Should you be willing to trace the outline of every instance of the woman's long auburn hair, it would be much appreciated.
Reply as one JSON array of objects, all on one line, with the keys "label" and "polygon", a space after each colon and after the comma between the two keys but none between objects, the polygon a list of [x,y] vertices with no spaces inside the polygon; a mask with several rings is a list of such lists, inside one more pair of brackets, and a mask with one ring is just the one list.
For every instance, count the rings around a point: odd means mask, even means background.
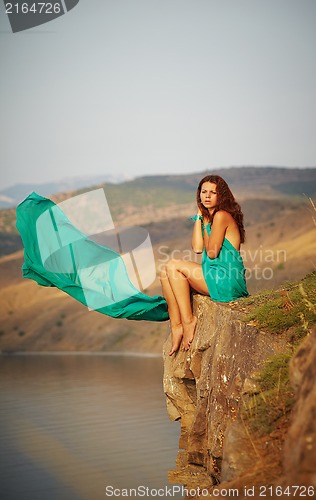
[{"label": "woman's long auburn hair", "polygon": [[[225,180],[221,177],[217,175],[206,175],[200,182],[197,191],[196,200],[197,198],[197,204],[202,213],[203,217],[210,221],[212,223],[215,213],[219,211],[219,210],[223,210],[231,214],[236,222],[239,229],[241,239],[241,243],[245,243],[245,231],[243,221],[243,214],[240,206],[236,201],[228,185]],[[205,208],[201,202],[200,193],[201,193],[202,185],[206,182],[210,182],[216,184],[217,188],[217,205],[212,215],[210,215],[209,211]]]}]

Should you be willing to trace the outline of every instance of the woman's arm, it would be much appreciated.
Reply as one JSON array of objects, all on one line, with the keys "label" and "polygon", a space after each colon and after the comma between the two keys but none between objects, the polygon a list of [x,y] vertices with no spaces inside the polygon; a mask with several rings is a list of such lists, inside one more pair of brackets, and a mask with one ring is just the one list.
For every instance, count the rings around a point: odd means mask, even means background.
[{"label": "woman's arm", "polygon": [[[194,252],[198,254],[202,253],[204,246],[204,242],[202,234],[202,221],[201,219],[197,219],[196,221],[195,219],[194,226],[192,236],[192,248]],[[196,215],[201,216],[201,214],[200,209]]]},{"label": "woman's arm", "polygon": [[221,249],[228,225],[229,225],[231,217],[227,212],[221,210],[217,212],[214,216],[212,224],[212,228],[210,236],[206,242],[206,249],[208,257],[214,260],[218,255]]}]

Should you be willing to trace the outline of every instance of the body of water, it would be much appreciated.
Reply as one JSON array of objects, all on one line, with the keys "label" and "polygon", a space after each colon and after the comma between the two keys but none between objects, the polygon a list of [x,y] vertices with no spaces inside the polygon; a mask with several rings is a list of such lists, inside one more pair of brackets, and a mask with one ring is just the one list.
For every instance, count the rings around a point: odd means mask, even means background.
[{"label": "body of water", "polygon": [[[0,482],[1,498],[8,500],[62,500],[126,498],[126,489],[136,488],[138,493],[155,493],[155,489],[170,487],[167,477],[168,469],[174,468],[178,450],[179,424],[169,421],[162,384],[163,370],[163,360],[158,357],[111,355],[25,355],[0,357]],[[172,498],[183,498],[175,494]]]}]

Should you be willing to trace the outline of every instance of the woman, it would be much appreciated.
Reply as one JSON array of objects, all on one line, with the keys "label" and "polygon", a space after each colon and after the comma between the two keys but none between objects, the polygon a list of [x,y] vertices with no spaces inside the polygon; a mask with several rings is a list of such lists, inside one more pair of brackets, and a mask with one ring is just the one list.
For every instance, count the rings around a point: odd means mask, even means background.
[{"label": "woman", "polygon": [[185,350],[189,349],[193,339],[197,318],[193,315],[190,297],[190,289],[192,288],[199,293],[210,296],[214,301],[227,302],[248,295],[245,280],[245,271],[240,253],[240,245],[245,241],[245,232],[243,224],[243,215],[238,204],[224,179],[216,175],[208,175],[200,181],[197,191],[197,202],[198,208],[197,215],[191,219],[195,220],[192,238],[192,248],[195,253],[199,254],[203,252],[201,264],[183,260],[170,260],[161,273],[161,281],[163,294],[167,302],[172,334],[172,345],[169,355],[173,354],[179,349],[181,342]]}]

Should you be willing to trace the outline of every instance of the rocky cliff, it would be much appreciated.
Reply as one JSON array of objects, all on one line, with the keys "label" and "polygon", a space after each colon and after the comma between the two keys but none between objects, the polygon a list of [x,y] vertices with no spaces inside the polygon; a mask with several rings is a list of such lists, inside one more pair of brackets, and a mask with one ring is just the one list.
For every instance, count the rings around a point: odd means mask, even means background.
[{"label": "rocky cliff", "polygon": [[[315,306],[310,299],[315,296],[315,273],[299,284],[290,285],[285,289],[228,304],[216,304],[207,297],[194,295],[193,306],[198,322],[194,340],[189,352],[180,351],[170,358],[167,354],[170,348],[170,339],[166,340],[164,348],[164,389],[166,394],[168,412],[171,419],[181,421],[181,431],[176,468],[168,474],[172,482],[183,484],[189,491],[198,492],[197,488],[206,489],[212,494],[215,488],[218,497],[221,489],[225,497],[229,488],[237,488],[239,498],[243,498],[246,485],[257,488],[257,494],[249,496],[260,496],[260,487],[281,485],[283,489],[291,485],[316,486],[316,355]],[[270,490],[273,498],[279,491]]]}]

